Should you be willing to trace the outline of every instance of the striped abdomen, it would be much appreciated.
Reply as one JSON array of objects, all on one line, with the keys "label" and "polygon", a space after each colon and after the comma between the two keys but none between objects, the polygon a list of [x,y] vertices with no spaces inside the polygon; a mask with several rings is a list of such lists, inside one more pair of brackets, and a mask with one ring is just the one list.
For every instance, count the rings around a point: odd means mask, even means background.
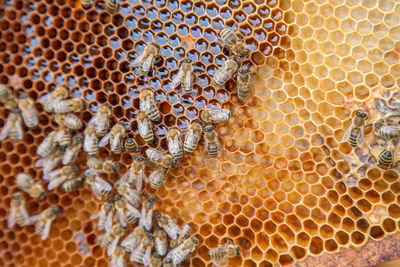
[{"label": "striped abdomen", "polygon": [[133,213],[129,213],[127,217],[127,221],[132,224],[135,224],[137,221],[137,217],[135,217]]},{"label": "striped abdomen", "polygon": [[22,227],[28,225],[29,221],[29,218],[26,217],[23,212],[22,213],[18,207],[17,209],[16,207],[15,212],[14,218],[16,223],[17,224]]},{"label": "striped abdomen", "polygon": [[351,131],[350,138],[349,136],[349,141],[350,145],[354,147],[357,146],[358,140],[357,142],[358,137],[361,133],[357,128],[353,128]]},{"label": "striped abdomen", "polygon": [[101,246],[106,249],[107,248],[109,247],[116,237],[113,234],[109,233],[110,234],[106,234],[103,239],[101,243]]},{"label": "striped abdomen", "polygon": [[241,85],[239,84],[237,88],[237,94],[239,99],[243,101],[244,100],[247,98],[250,92],[250,86],[248,85]]},{"label": "striped abdomen", "polygon": [[130,138],[126,139],[124,146],[125,150],[131,153],[134,153],[139,151],[139,148],[137,143],[133,138]]},{"label": "striped abdomen", "polygon": [[43,230],[46,224],[46,220],[40,219],[39,219],[37,223],[35,225],[35,233],[39,235],[42,235]]},{"label": "striped abdomen", "polygon": [[157,107],[157,105],[153,104],[152,104],[149,109],[146,113],[147,116],[150,120],[155,121],[159,121],[161,118],[159,111]]},{"label": "striped abdomen", "polygon": [[92,5],[92,0],[81,0],[82,7],[86,9],[91,7]]},{"label": "striped abdomen", "polygon": [[82,187],[83,184],[81,179],[71,179],[64,182],[61,187],[65,192],[70,192],[78,190]]},{"label": "striped abdomen", "polygon": [[220,259],[225,257],[226,253],[225,254],[225,249],[223,248],[214,248],[209,251],[208,256],[213,259]]},{"label": "striped abdomen", "polygon": [[118,10],[118,5],[116,1],[117,0],[106,0],[106,7],[107,11],[108,11],[113,14],[114,12],[115,14]]},{"label": "striped abdomen", "polygon": [[65,131],[62,135],[60,139],[58,141],[58,145],[59,145],[61,150],[63,151],[67,148],[70,143],[71,139],[71,135],[69,131]]},{"label": "striped abdomen", "polygon": [[393,166],[393,161],[394,161],[392,153],[389,151],[385,151],[385,150],[381,152],[378,157],[378,163],[380,166],[380,167],[389,169],[390,168]]},{"label": "striped abdomen", "polygon": [[218,151],[219,151],[219,147],[217,143],[208,143],[207,145],[207,149],[210,156],[213,157],[217,157]]}]

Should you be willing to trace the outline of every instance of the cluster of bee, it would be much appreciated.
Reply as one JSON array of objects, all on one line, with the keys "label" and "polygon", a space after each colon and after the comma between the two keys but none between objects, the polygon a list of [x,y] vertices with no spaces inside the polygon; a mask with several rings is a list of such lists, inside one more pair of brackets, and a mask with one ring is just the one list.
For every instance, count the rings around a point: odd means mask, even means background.
[{"label": "cluster of bee", "polygon": [[13,141],[17,142],[22,140],[24,134],[23,123],[29,128],[37,128],[39,124],[38,112],[37,111],[33,100],[24,92],[20,91],[18,100],[14,95],[14,92],[8,87],[0,83],[0,102],[10,111],[7,120],[0,133],[0,141],[10,137]]}]

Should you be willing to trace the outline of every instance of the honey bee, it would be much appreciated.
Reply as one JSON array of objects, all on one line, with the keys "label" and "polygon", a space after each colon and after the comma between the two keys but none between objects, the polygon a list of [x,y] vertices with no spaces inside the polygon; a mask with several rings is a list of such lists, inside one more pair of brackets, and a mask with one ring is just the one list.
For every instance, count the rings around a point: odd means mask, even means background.
[{"label": "honey bee", "polygon": [[111,194],[112,190],[112,186],[106,181],[100,177],[99,173],[95,171],[92,171],[92,169],[89,169],[84,172],[85,179],[86,177],[86,182],[91,188],[93,193],[97,199],[101,200],[103,196]]},{"label": "honey bee", "polygon": [[154,134],[151,122],[150,121],[147,117],[145,113],[141,112],[139,114],[138,112],[137,118],[138,130],[140,135],[143,139],[146,142],[150,144],[153,142],[154,138]]},{"label": "honey bee", "polygon": [[378,158],[378,166],[379,166],[383,169],[389,169],[393,168],[394,164],[394,159],[392,151],[388,150],[383,150],[383,151],[379,153]]},{"label": "honey bee", "polygon": [[176,266],[173,262],[171,258],[166,258],[163,260],[162,267],[176,267]]},{"label": "honey bee", "polygon": [[208,153],[211,157],[217,157],[219,151],[221,146],[218,140],[218,135],[215,129],[216,128],[211,125],[207,125],[204,129],[204,138],[206,146]]},{"label": "honey bee", "polygon": [[127,183],[120,181],[119,181],[115,184],[116,190],[117,188],[118,193],[125,197],[128,201],[129,203],[135,207],[138,207],[141,202],[141,191],[131,188],[131,186]]},{"label": "honey bee", "polygon": [[168,246],[167,234],[166,233],[162,228],[158,228],[154,230],[155,244],[155,249],[158,255],[158,256],[162,257],[166,254]]},{"label": "honey bee", "polygon": [[176,240],[171,240],[170,245],[171,248],[174,248],[181,244],[184,240],[185,239],[190,235],[191,228],[191,224],[189,222],[182,227],[181,232]]},{"label": "honey bee", "polygon": [[148,118],[153,121],[158,121],[162,118],[158,109],[156,100],[155,100],[153,91],[150,89],[144,89],[140,91],[140,97],[139,95],[140,103],[140,111],[145,113]]},{"label": "honey bee", "polygon": [[93,126],[87,126],[84,132],[84,137],[83,150],[88,153],[89,156],[96,156],[98,151],[98,138],[96,134],[96,128]]},{"label": "honey bee", "polygon": [[151,161],[167,169],[171,168],[173,166],[174,162],[174,156],[169,154],[164,153],[164,152],[159,149],[153,148],[149,148],[146,150],[146,154],[150,161]]},{"label": "honey bee", "polygon": [[21,227],[25,226],[30,224],[30,220],[29,215],[26,209],[26,201],[22,193],[21,192],[17,192],[12,195],[11,199],[10,210],[9,215],[7,221],[7,227],[9,228],[14,227],[15,223]]},{"label": "honey bee", "polygon": [[55,140],[58,132],[54,131],[50,133],[49,134],[49,135],[42,140],[42,141],[37,148],[36,154],[40,157],[43,158],[48,156],[54,149],[56,145],[56,141]]},{"label": "honey bee", "polygon": [[249,73],[250,72],[247,68],[243,67],[241,67],[238,72],[237,79],[238,84],[236,90],[238,97],[241,101],[245,101],[248,96],[250,93],[250,81],[251,77]]},{"label": "honey bee", "polygon": [[81,4],[84,9],[89,9],[93,4],[93,0],[81,0]]},{"label": "honey bee", "polygon": [[[47,188],[48,190],[52,190],[64,182],[69,180],[73,180],[77,178],[76,175],[78,171],[77,167],[73,165],[68,165],[58,170],[51,172],[48,177],[43,177],[45,180],[49,179],[50,181]],[[71,181],[71,185],[73,184]]]},{"label": "honey bee", "polygon": [[5,84],[0,84],[0,102],[4,104],[5,108],[9,110],[13,110],[17,108],[18,106],[13,93],[10,88],[4,85]]},{"label": "honey bee", "polygon": [[64,153],[62,160],[62,164],[65,165],[69,165],[75,162],[76,159],[78,155],[81,150],[82,146],[82,137],[79,133],[72,138],[72,142],[71,143],[67,148]]},{"label": "honey bee", "polygon": [[112,229],[112,224],[114,212],[115,212],[114,201],[113,199],[106,199],[102,204],[99,212],[91,216],[91,220],[99,219],[98,224],[98,229],[99,231],[106,230],[106,232],[110,232]]},{"label": "honey bee", "polygon": [[151,188],[156,189],[160,187],[165,183],[165,179],[169,169],[165,168],[161,166],[157,166],[150,174],[148,179]]},{"label": "honey bee", "polygon": [[153,253],[152,257],[151,255],[150,263],[150,267],[161,267],[162,265],[162,258],[160,257],[155,253]]},{"label": "honey bee", "polygon": [[55,150],[47,156],[43,158],[38,159],[36,163],[35,162],[35,167],[43,167],[43,176],[47,176],[55,167],[57,167],[62,160],[63,156],[63,153],[59,150],[57,149]]},{"label": "honey bee", "polygon": [[112,152],[116,154],[120,154],[122,150],[123,144],[123,140],[122,140],[126,135],[126,127],[123,122],[120,122],[116,124],[111,128],[111,131],[102,138],[99,143],[99,147],[103,147],[109,143],[110,143],[110,148]]},{"label": "honey bee", "polygon": [[184,151],[187,155],[188,154],[192,153],[195,149],[201,137],[201,136],[203,129],[201,124],[197,122],[193,122],[190,126],[188,131],[186,135],[185,134],[184,147]]},{"label": "honey bee", "polygon": [[119,246],[118,245],[114,251],[111,256],[111,260],[110,267],[126,267],[126,262],[124,257],[125,253],[125,250],[121,247]]},{"label": "honey bee", "polygon": [[193,67],[192,60],[188,58],[184,58],[182,62],[179,70],[177,74],[174,78],[172,82],[172,87],[175,88],[180,84],[181,84],[182,88],[186,94],[192,94],[193,84],[195,77],[193,73]]},{"label": "honey bee", "polygon": [[48,112],[50,113],[54,111],[54,106],[60,101],[67,98],[69,94],[69,92],[67,88],[63,86],[60,86],[55,88],[52,92],[46,94],[41,97],[40,96],[39,102],[44,105],[44,109]]},{"label": "honey bee", "polygon": [[149,265],[151,256],[151,251],[154,245],[154,243],[153,236],[147,233],[143,238],[138,248],[134,251],[133,252],[130,258],[131,261],[133,261],[137,264],[147,266]]},{"label": "honey bee", "polygon": [[352,122],[351,126],[348,128],[343,137],[342,142],[347,141],[349,142],[351,146],[355,147],[357,144],[361,147],[365,146],[364,145],[364,127],[365,123],[368,118],[368,116],[365,112],[361,111],[356,112],[356,116]]},{"label": "honey bee", "polygon": [[58,217],[60,210],[61,209],[56,206],[51,206],[39,214],[35,216],[31,217],[30,221],[31,223],[35,223],[35,233],[42,237],[41,238],[43,241],[47,238],[50,232],[51,225],[54,220]]},{"label": "honey bee", "polygon": [[117,13],[119,9],[119,4],[115,1],[117,0],[106,0],[105,6],[106,4],[106,10],[112,14],[113,14]]},{"label": "honey bee", "polygon": [[135,186],[137,190],[141,190],[142,188],[142,184],[143,180],[147,181],[147,178],[144,171],[145,171],[145,165],[143,157],[135,157],[133,160],[130,168],[121,178],[122,181],[131,184]]},{"label": "honey bee", "polygon": [[153,68],[154,63],[156,59],[159,55],[160,50],[160,46],[158,44],[154,43],[150,43],[139,56],[133,63],[133,66],[139,66],[140,73],[143,74],[148,74],[151,68]]},{"label": "honey bee", "polygon": [[152,227],[153,215],[153,208],[156,201],[154,197],[147,197],[142,205],[141,214],[140,218],[139,219],[139,223],[138,225],[142,227],[147,231],[150,231]]},{"label": "honey bee", "polygon": [[121,242],[121,246],[125,248],[126,252],[131,253],[139,246],[142,240],[146,233],[146,232],[143,227],[138,226]]},{"label": "honey bee", "polygon": [[63,114],[57,113],[54,117],[54,119],[57,124],[62,125],[71,130],[79,130],[83,127],[83,123],[81,119],[79,119],[76,115],[71,113]]},{"label": "honey bee", "polygon": [[210,109],[208,108],[200,112],[200,118],[206,123],[211,123],[209,122],[218,123],[225,122],[231,118],[232,114],[229,109],[217,108]]},{"label": "honey bee", "polygon": [[22,93],[21,93],[19,98],[18,101],[18,106],[21,111],[21,113],[23,120],[25,124],[28,128],[36,128],[39,124],[38,113],[33,100],[24,92]]},{"label": "honey bee", "polygon": [[181,230],[172,218],[171,218],[167,215],[160,213],[158,213],[156,217],[158,224],[161,228],[163,228],[168,235],[171,239],[176,239],[181,232]]},{"label": "honey bee", "polygon": [[104,159],[106,160],[101,160],[97,158],[93,157],[91,157],[87,159],[87,164],[88,168],[92,169],[100,173],[108,173],[106,174],[116,173],[119,169],[119,165],[110,158]]},{"label": "honey bee", "polygon": [[54,139],[57,143],[61,151],[65,151],[68,146],[70,145],[72,137],[71,136],[71,131],[67,128],[62,125],[61,125],[59,130],[57,132],[55,139]]},{"label": "honey bee", "polygon": [[135,140],[135,139],[130,137],[126,139],[124,143],[124,147],[125,151],[129,152],[130,153],[135,153],[139,152],[139,146]]},{"label": "honey bee", "polygon": [[115,224],[112,228],[110,232],[108,232],[104,235],[100,236],[99,238],[101,241],[101,247],[105,249],[107,249],[107,253],[110,257],[111,256],[118,244],[120,237],[122,237],[126,231],[126,228],[122,226],[119,224]]},{"label": "honey bee", "polygon": [[114,199],[115,203],[115,207],[117,212],[117,215],[119,222],[122,226],[126,226],[128,224],[126,223],[135,224],[140,216],[141,215],[139,211],[129,203],[127,199],[120,195]]},{"label": "honey bee", "polygon": [[399,137],[400,133],[400,128],[399,126],[391,125],[389,126],[384,126],[380,127],[379,132],[380,133],[378,133],[381,138],[388,139],[396,139]]},{"label": "honey bee", "polygon": [[20,114],[18,110],[11,110],[9,114],[6,122],[3,128],[0,133],[0,141],[5,139],[9,136],[13,141],[18,142],[22,140],[23,138],[24,133],[22,123],[22,119]]},{"label": "honey bee", "polygon": [[195,237],[190,237],[183,241],[183,243],[179,245],[179,246],[172,250],[168,253],[167,258],[173,259],[172,260],[173,264],[177,265],[188,258],[190,254],[194,252],[195,251],[197,247],[199,242],[197,238]]},{"label": "honey bee", "polygon": [[182,135],[179,129],[174,128],[170,130],[169,129],[167,136],[167,142],[169,151],[171,155],[173,155],[175,161],[178,161],[182,159],[183,155],[182,139]]},{"label": "honey bee", "polygon": [[220,37],[225,44],[230,48],[234,55],[238,56],[239,58],[243,60],[247,58],[249,54],[249,50],[246,48],[244,43],[242,39],[240,38],[234,33],[228,29],[224,28],[219,33]]},{"label": "honey bee", "polygon": [[31,175],[25,173],[21,173],[16,176],[16,183],[19,188],[28,194],[33,198],[38,198],[40,199],[44,197],[45,193],[43,186],[41,182],[34,182]]},{"label": "honey bee", "polygon": [[61,188],[63,190],[66,192],[71,192],[76,191],[82,188],[84,185],[85,180],[84,179],[82,175],[81,176],[75,177],[67,180],[62,183]]},{"label": "honey bee", "polygon": [[89,120],[88,125],[89,126],[95,127],[97,137],[102,137],[107,134],[108,130],[110,126],[110,118],[112,114],[110,107],[107,105],[101,105],[97,113]]},{"label": "honey bee", "polygon": [[69,112],[77,113],[82,111],[86,108],[86,104],[82,99],[74,98],[70,98],[72,99],[67,99],[61,100],[54,105],[54,112],[57,113],[71,113]]},{"label": "honey bee", "polygon": [[221,87],[230,79],[231,79],[240,66],[240,62],[234,57],[227,59],[222,67],[218,68],[214,76],[213,82],[215,86],[220,87]]},{"label": "honey bee", "polygon": [[238,256],[240,253],[240,247],[233,244],[231,240],[224,245],[220,245],[216,248],[214,248],[208,251],[208,255],[210,258],[218,260],[224,258],[232,258]]},{"label": "honey bee", "polygon": [[90,249],[87,245],[85,241],[85,236],[81,233],[80,233],[75,236],[74,241],[78,243],[78,250],[81,254],[85,256],[89,255],[90,251]]}]

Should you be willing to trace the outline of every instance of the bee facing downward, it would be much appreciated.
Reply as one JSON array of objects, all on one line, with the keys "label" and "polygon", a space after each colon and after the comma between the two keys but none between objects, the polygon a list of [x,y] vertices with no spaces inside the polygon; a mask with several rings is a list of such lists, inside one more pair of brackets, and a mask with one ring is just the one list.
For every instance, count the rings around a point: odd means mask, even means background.
[{"label": "bee facing downward", "polygon": [[246,99],[250,93],[250,81],[251,77],[249,73],[250,72],[247,68],[243,67],[241,68],[240,68],[238,72],[237,79],[238,84],[236,90],[238,97],[241,101],[247,100]]},{"label": "bee facing downward", "polygon": [[182,88],[186,94],[192,94],[193,84],[195,77],[193,73],[193,64],[191,59],[187,58],[185,58],[182,62],[179,70],[177,74],[174,78],[172,82],[173,89],[174,88],[176,88],[180,83]]},{"label": "bee facing downward", "polygon": [[30,219],[32,223],[36,222],[35,226],[35,230],[36,234],[40,235],[42,240],[45,240],[48,236],[49,235],[52,222],[58,217],[60,210],[57,206],[51,206],[39,214],[35,216],[34,216]]},{"label": "bee facing downward", "polygon": [[139,56],[133,63],[133,66],[139,66],[140,73],[143,74],[148,74],[151,68],[153,67],[155,60],[159,55],[160,50],[160,46],[159,45],[155,43],[150,43],[152,44],[147,45],[144,50]]},{"label": "bee facing downward", "polygon": [[22,227],[30,224],[29,214],[28,213],[26,209],[26,201],[22,193],[18,192],[14,194],[13,195],[11,199],[11,206],[10,211],[7,222],[7,227],[9,228],[14,227],[15,223]]},{"label": "bee facing downward", "polygon": [[155,100],[153,91],[150,89],[144,89],[140,91],[140,97],[139,95],[140,103],[140,111],[145,113],[150,120],[154,121],[158,121],[162,118],[158,109],[156,100]]},{"label": "bee facing downward", "polygon": [[237,56],[242,60],[246,59],[249,55],[249,51],[246,47],[242,39],[240,38],[234,33],[228,29],[224,28],[219,33],[220,37],[225,44],[230,48],[233,54]]},{"label": "bee facing downward", "polygon": [[235,73],[238,69],[240,65],[240,63],[237,59],[233,57],[234,58],[229,58],[225,61],[224,65],[217,70],[214,76],[214,85],[218,87],[222,87],[230,78],[232,78]]},{"label": "bee facing downward", "polygon": [[364,112],[359,110],[356,114],[355,118],[353,120],[351,125],[347,130],[343,137],[342,142],[347,140],[350,144],[350,145],[354,147],[358,145],[357,144],[361,147],[365,146],[364,145],[364,139],[365,135],[364,130],[365,123],[368,118],[368,115]]}]

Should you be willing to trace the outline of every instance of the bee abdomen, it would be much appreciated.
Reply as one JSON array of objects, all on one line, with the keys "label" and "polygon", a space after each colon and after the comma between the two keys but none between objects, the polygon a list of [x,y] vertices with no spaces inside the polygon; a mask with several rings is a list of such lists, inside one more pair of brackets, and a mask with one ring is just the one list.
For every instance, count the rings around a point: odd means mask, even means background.
[{"label": "bee abdomen", "polygon": [[357,140],[360,133],[360,131],[356,129],[352,129],[349,139],[349,141],[350,145],[354,147],[357,146]]},{"label": "bee abdomen", "polygon": [[144,140],[148,143],[152,143],[154,139],[153,133],[150,133],[144,136],[143,137]]},{"label": "bee abdomen", "polygon": [[117,0],[106,0],[106,7],[107,11],[108,11],[113,14],[117,12],[118,10],[118,5],[116,1]]},{"label": "bee abdomen", "polygon": [[128,138],[125,142],[124,146],[125,150],[131,153],[134,153],[139,151],[139,148],[137,142],[133,139],[131,138],[128,143]]},{"label": "bee abdomen", "polygon": [[183,156],[183,150],[181,150],[178,152],[173,154],[174,160],[177,161],[181,160]]},{"label": "bee abdomen", "polygon": [[238,98],[241,100],[245,100],[248,96],[250,92],[250,87],[248,86],[241,86],[239,87],[238,88]]},{"label": "bee abdomen", "polygon": [[41,220],[39,220],[35,225],[35,232],[37,235],[41,235],[41,234],[43,230],[45,225],[45,221]]},{"label": "bee abdomen", "polygon": [[73,179],[66,181],[62,184],[61,188],[66,192],[70,192],[78,190],[82,187],[82,181],[80,180]]},{"label": "bee abdomen", "polygon": [[86,9],[91,7],[92,5],[92,0],[81,0],[82,7]]},{"label": "bee abdomen", "polygon": [[129,214],[127,217],[127,221],[132,224],[135,224],[137,222],[137,218],[132,214]]},{"label": "bee abdomen", "polygon": [[60,139],[58,142],[58,144],[61,149],[61,150],[65,150],[70,143],[70,137],[72,137],[68,134],[64,134]]},{"label": "bee abdomen", "polygon": [[18,225],[22,227],[26,225],[27,225],[27,218],[24,217],[23,213],[19,212],[16,212],[15,217],[15,221]]},{"label": "bee abdomen", "polygon": [[18,131],[14,129],[11,129],[9,132],[9,134],[10,138],[14,141],[21,141],[22,139],[22,137]]},{"label": "bee abdomen", "polygon": [[220,259],[224,257],[225,255],[225,254],[223,250],[216,248],[218,249],[213,249],[208,253],[210,258],[215,259]]},{"label": "bee abdomen", "polygon": [[161,118],[160,114],[157,108],[157,106],[153,105],[150,108],[150,109],[146,114],[150,120],[155,121],[159,121]]},{"label": "bee abdomen", "polygon": [[383,151],[379,154],[378,159],[378,163],[381,167],[386,168],[391,168],[393,164],[393,156],[391,152],[389,151]]},{"label": "bee abdomen", "polygon": [[218,145],[216,144],[208,144],[207,146],[208,152],[211,157],[217,157],[218,151]]},{"label": "bee abdomen", "polygon": [[190,146],[186,144],[184,144],[184,151],[186,154],[190,154],[194,151],[195,147],[196,146]]}]

